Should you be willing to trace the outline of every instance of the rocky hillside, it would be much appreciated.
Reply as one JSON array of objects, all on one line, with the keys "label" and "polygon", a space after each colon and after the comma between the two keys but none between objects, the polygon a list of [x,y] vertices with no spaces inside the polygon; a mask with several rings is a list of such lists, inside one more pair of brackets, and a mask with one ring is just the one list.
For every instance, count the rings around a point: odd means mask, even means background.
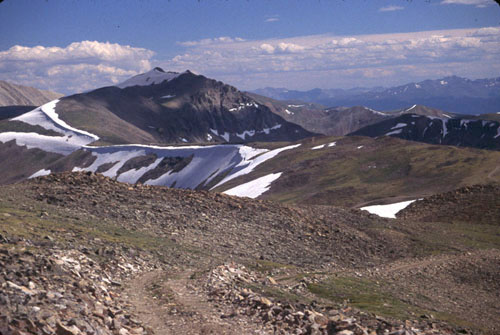
[{"label": "rocky hillside", "polygon": [[445,193],[440,193],[415,202],[397,214],[400,218],[428,221],[442,222],[447,220],[452,221],[473,222],[483,224],[499,225],[500,211],[500,184],[487,184],[485,185],[476,185],[464,187]]},{"label": "rocky hillside", "polygon": [[[0,332],[7,334],[21,333],[30,334],[172,334],[214,333],[221,334],[287,334],[291,333],[330,334],[496,334],[500,326],[495,316],[498,309],[497,283],[500,255],[498,251],[499,241],[490,238],[497,226],[491,226],[490,237],[479,233],[474,224],[469,224],[467,233],[458,225],[432,223],[382,219],[361,211],[322,206],[285,206],[265,201],[237,198],[215,193],[125,184],[91,173],[67,173],[42,177],[11,186],[0,186],[0,302]],[[474,246],[463,242],[470,238],[476,239]]]},{"label": "rocky hillside", "polygon": [[190,72],[178,73],[165,72],[158,67],[149,72],[130,79],[117,86],[101,88],[90,92],[62,98],[55,108],[61,119],[75,127],[97,135],[104,142],[113,144],[136,143],[144,144],[157,143],[197,143],[220,142],[293,141],[314,135],[313,134],[271,112],[268,107],[258,104],[253,98],[231,86]]},{"label": "rocky hillside", "polygon": [[474,148],[500,150],[500,123],[495,121],[476,119],[470,119],[455,117],[448,115],[444,117],[437,117],[412,114],[407,114],[367,126],[352,133],[351,135],[376,137],[383,136],[390,136],[415,141],[436,144],[450,145]]},{"label": "rocky hillside", "polygon": [[41,90],[31,87],[13,84],[5,81],[0,80],[0,106],[12,106],[16,105],[31,106],[39,106],[48,102],[55,99],[62,97],[64,95],[54,92],[45,90]]}]

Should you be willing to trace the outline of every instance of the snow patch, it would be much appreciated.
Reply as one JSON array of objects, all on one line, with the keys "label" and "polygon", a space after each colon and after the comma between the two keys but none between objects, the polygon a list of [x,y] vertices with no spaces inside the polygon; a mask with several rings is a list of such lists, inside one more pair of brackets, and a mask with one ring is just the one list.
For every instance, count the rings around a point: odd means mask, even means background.
[{"label": "snow patch", "polygon": [[385,136],[389,136],[398,134],[402,133],[403,128],[402,130],[402,128],[395,130],[385,134]]},{"label": "snow patch", "polygon": [[254,136],[256,132],[255,130],[246,130],[241,133],[237,133],[236,136],[241,138],[241,139],[245,140],[246,136],[248,135],[250,137]]},{"label": "snow patch", "polygon": [[357,149],[361,149],[365,146],[362,145],[360,146],[358,146]]},{"label": "snow patch", "polygon": [[29,177],[27,178],[29,179],[36,178],[36,177],[49,175],[51,172],[51,170],[41,169],[43,170],[40,170],[35,173]]},{"label": "snow patch", "polygon": [[236,107],[230,108],[229,111],[239,111],[247,107],[253,107],[257,108],[260,106],[256,103],[254,102],[250,102],[248,103],[238,103],[240,104]]},{"label": "snow patch", "polygon": [[157,167],[159,164],[163,159],[163,157],[161,157],[156,159],[153,163],[148,166],[137,169],[132,169],[120,174],[117,179],[118,181],[122,182],[131,183],[131,184],[135,183],[147,172]]},{"label": "snow patch", "polygon": [[275,130],[281,128],[281,124],[278,124],[270,128],[265,128],[260,132],[263,132],[268,135],[269,134],[271,130]]},{"label": "snow patch", "polygon": [[219,134],[219,132],[218,131],[214,129],[210,129],[211,132],[217,136],[219,136],[223,138],[226,142],[229,142],[230,134],[227,132],[222,133],[224,134]]},{"label": "snow patch", "polygon": [[273,173],[256,179],[246,183],[240,185],[223,192],[224,194],[242,197],[257,198],[265,192],[269,190],[271,183],[278,179],[281,176],[282,172],[277,173]]},{"label": "snow patch", "polygon": [[164,99],[168,99],[173,98],[177,95],[164,95],[166,96],[162,96],[159,98]]},{"label": "snow patch", "polygon": [[93,142],[99,139],[99,137],[88,132],[72,127],[58,117],[60,116],[55,112],[55,108],[59,100],[54,100],[27,113],[12,119],[14,121],[20,121],[32,125],[39,126],[48,130],[55,131],[63,136],[53,136],[43,135],[32,132],[28,133],[14,132],[8,132],[0,133],[0,142],[7,142],[15,139],[17,145],[25,146],[29,149],[36,148],[46,151],[67,155],[79,149],[83,146]]},{"label": "snow patch", "polygon": [[56,153],[64,155],[68,155],[82,147],[80,143],[76,143],[71,137],[63,136],[59,137],[53,136],[42,135],[33,132],[29,133],[9,132],[0,133],[0,142],[5,143],[15,139],[16,144],[20,146],[25,146],[29,149],[37,148],[44,151]]},{"label": "snow patch", "polygon": [[290,115],[294,115],[294,112],[289,111],[291,110],[285,109],[286,114]]},{"label": "snow patch", "polygon": [[415,108],[417,105],[416,104],[411,107],[403,111],[403,113],[407,112]]},{"label": "snow patch", "polygon": [[416,200],[412,200],[408,201],[401,202],[385,205],[378,205],[368,206],[360,208],[362,210],[368,211],[369,213],[377,215],[381,217],[390,218],[396,218],[396,214],[400,211],[405,208],[409,205]]},{"label": "snow patch", "polygon": [[323,145],[319,145],[311,148],[311,150],[316,150],[321,149],[325,147],[325,144],[321,144]]},{"label": "snow patch", "polygon": [[497,133],[494,137],[494,138],[498,138],[500,135],[500,124],[497,129]]},{"label": "snow patch", "polygon": [[464,124],[466,128],[468,127],[468,123],[471,121],[466,119],[461,119],[460,122],[460,127],[464,126]]},{"label": "snow patch", "polygon": [[[281,128],[281,124],[278,124],[270,128],[265,128],[261,130],[258,131],[253,129],[251,130],[245,130],[241,133],[237,133],[233,135],[239,137],[243,140],[245,140],[247,135],[248,136],[252,137],[256,134],[266,133],[264,134],[269,135],[271,131],[277,129]],[[226,132],[223,134],[219,134],[219,132],[218,131],[214,129],[210,129],[211,132],[217,136],[223,137],[227,143],[228,141],[229,143],[230,133]]]},{"label": "snow patch", "polygon": [[442,137],[445,138],[448,132],[447,127],[447,121],[445,119],[441,119],[442,123]]},{"label": "snow patch", "polygon": [[61,120],[55,110],[57,103],[61,100],[56,99],[37,108],[29,112],[12,119],[10,120],[24,122],[31,125],[40,126],[48,130],[52,130],[72,139],[73,142],[83,145],[90,143],[99,139],[99,137],[95,135],[85,131],[77,129],[67,124],[65,121]]},{"label": "snow patch", "polygon": [[331,147],[336,146],[336,142],[332,142],[328,144],[328,147]]},{"label": "snow patch", "polygon": [[400,128],[405,127],[408,125],[405,123],[398,123],[398,124],[391,128],[392,129]]},{"label": "snow patch", "polygon": [[155,84],[159,84],[165,81],[169,81],[174,79],[178,77],[184,73],[169,72],[165,72],[156,68],[152,70],[142,74],[137,75],[115,86],[122,89],[129,87],[138,86],[147,86]]},{"label": "snow patch", "polygon": [[[193,189],[200,185],[206,185],[220,173],[228,173],[225,180],[230,180],[235,172],[239,176],[251,172],[254,168],[287,148],[276,149],[271,152],[266,149],[257,149],[247,146],[237,145],[194,146],[172,147],[164,147],[141,145],[116,145],[104,147],[84,147],[85,150],[90,152],[96,159],[89,167],[83,168],[76,167],[72,171],[90,171],[95,172],[101,165],[114,163],[109,169],[101,174],[121,181],[134,183],[146,172],[157,167],[161,160],[167,157],[178,158],[190,158],[190,162],[182,170],[175,172],[169,171],[155,179],[146,180],[144,184],[170,186],[175,182],[175,187]],[[131,170],[118,174],[118,170],[130,159],[147,155],[156,155],[157,159],[149,166]],[[269,153],[266,157],[257,156],[264,153]]]},{"label": "snow patch", "polygon": [[252,171],[258,166],[268,160],[274,157],[280,153],[284,151],[296,148],[302,144],[295,144],[297,145],[292,145],[281,148],[275,149],[262,154],[256,157],[250,161],[244,160],[234,167],[234,168],[231,172],[231,174],[227,176],[221,181],[212,188],[213,189],[229,181],[242,175],[248,174]]},{"label": "snow patch", "polygon": [[371,108],[366,107],[366,109],[370,111],[375,114],[380,115],[386,116],[388,114],[386,113],[385,113],[371,109]]},{"label": "snow patch", "polygon": [[289,104],[288,107],[295,108],[299,108],[305,106],[303,105],[297,105]]}]

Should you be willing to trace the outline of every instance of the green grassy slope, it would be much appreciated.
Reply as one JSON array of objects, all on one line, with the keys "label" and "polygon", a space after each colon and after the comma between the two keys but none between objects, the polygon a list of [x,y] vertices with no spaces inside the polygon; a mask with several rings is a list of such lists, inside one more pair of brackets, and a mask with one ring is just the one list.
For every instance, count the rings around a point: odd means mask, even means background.
[{"label": "green grassy slope", "polygon": [[[250,174],[227,183],[217,190],[223,191],[243,183],[271,173],[283,172],[282,176],[272,184],[272,188],[261,197],[287,203],[300,203],[322,205],[338,205],[355,207],[372,203],[389,203],[412,199],[454,189],[461,186],[494,181],[500,181],[500,173],[492,173],[500,163],[500,153],[483,150],[423,144],[386,137],[375,139],[360,137],[326,137],[303,141],[301,146],[297,149],[283,152],[275,158],[263,164]],[[325,144],[324,148],[316,150],[310,148]],[[336,142],[336,146],[328,147],[330,142]]]}]

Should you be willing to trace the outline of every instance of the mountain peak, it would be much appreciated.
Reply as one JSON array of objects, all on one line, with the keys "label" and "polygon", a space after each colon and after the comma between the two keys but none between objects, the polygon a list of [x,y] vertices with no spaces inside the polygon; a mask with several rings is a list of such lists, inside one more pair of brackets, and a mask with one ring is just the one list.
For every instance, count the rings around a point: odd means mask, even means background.
[{"label": "mountain peak", "polygon": [[158,67],[156,67],[152,70],[158,72],[165,73],[165,72],[162,68]]},{"label": "mountain peak", "polygon": [[169,81],[176,78],[182,74],[177,72],[165,72],[162,68],[157,67],[147,72],[132,77],[117,85],[116,86],[122,89],[129,87],[136,86],[147,86],[155,84],[160,84],[165,81]]}]

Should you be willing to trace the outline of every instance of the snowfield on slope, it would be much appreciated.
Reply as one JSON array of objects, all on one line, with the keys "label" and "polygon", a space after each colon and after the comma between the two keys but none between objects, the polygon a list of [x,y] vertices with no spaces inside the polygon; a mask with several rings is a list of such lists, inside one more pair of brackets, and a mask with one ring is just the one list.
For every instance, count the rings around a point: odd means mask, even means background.
[{"label": "snowfield on slope", "polygon": [[253,199],[258,197],[270,189],[270,184],[276,180],[281,176],[282,172],[274,173],[256,179],[246,183],[240,185],[223,192],[224,194],[236,196],[241,197],[248,197]]},{"label": "snowfield on slope", "polygon": [[[90,166],[82,168],[76,167],[72,171],[89,171],[94,172],[105,164],[111,166],[105,171],[101,171],[102,174],[122,182],[135,183],[147,172],[157,167],[163,158],[169,157],[174,158],[186,158],[190,159],[189,163],[179,171],[170,170],[155,179],[150,179],[144,182],[149,185],[175,186],[177,188],[183,188],[194,189],[200,186],[207,186],[216,177],[222,173],[226,174],[225,178],[214,187],[219,186],[232,179],[252,172],[256,167],[285,150],[293,149],[299,145],[290,146],[273,150],[257,149],[242,145],[187,146],[183,147],[163,147],[140,145],[119,145],[103,147],[83,147],[87,151],[97,158]],[[129,159],[153,154],[158,158],[148,166],[129,170],[120,174],[117,173]]]},{"label": "snowfield on slope", "polygon": [[43,135],[32,132],[27,133],[19,132],[8,132],[0,133],[0,142],[8,142],[15,139],[17,145],[25,146],[29,149],[34,148],[38,148],[47,151],[67,155],[81,148],[82,147],[99,139],[99,137],[88,132],[72,127],[62,120],[56,112],[56,106],[59,100],[55,100],[10,120],[14,121],[18,121],[43,128],[61,134],[61,136],[53,136]]},{"label": "snowfield on slope", "polygon": [[116,85],[115,86],[123,89],[128,87],[139,86],[148,86],[154,84],[160,84],[165,81],[169,81],[174,79],[183,74],[184,73],[170,72],[165,72],[156,68],[154,69],[142,74],[140,74],[128,79],[123,82]]},{"label": "snowfield on slope", "polygon": [[[251,172],[258,166],[282,152],[301,146],[298,144],[272,150],[264,149],[258,149],[239,144],[227,145],[165,147],[146,145],[120,145],[96,147],[86,145],[100,138],[96,135],[72,127],[60,119],[55,110],[58,99],[51,102],[22,115],[12,120],[39,126],[61,134],[61,136],[51,136],[34,133],[8,132],[0,133],[0,142],[15,140],[18,145],[27,146],[28,149],[36,148],[49,152],[59,153],[66,156],[77,150],[84,150],[89,152],[96,158],[88,167],[74,167],[72,171],[98,171],[107,177],[114,178],[121,182],[135,183],[146,173],[158,167],[164,158],[186,159],[187,165],[180,170],[175,172],[171,169],[154,179],[145,180],[145,184],[194,189],[198,187],[207,187],[218,176],[223,174],[225,178],[212,188],[218,187],[228,181]],[[129,160],[155,154],[155,159],[149,165],[121,172],[122,168]],[[50,169],[42,169],[29,177],[45,175],[50,173]],[[254,193],[264,192],[262,186],[256,186]],[[268,131],[281,127],[277,126],[262,131]],[[274,178],[278,178],[279,174],[274,174]]]},{"label": "snowfield on slope", "polygon": [[416,200],[409,200],[411,201],[407,201],[390,204],[384,205],[378,205],[368,206],[360,208],[362,210],[368,211],[369,213],[377,215],[381,217],[390,218],[396,218],[396,214],[400,211],[405,208],[409,205]]}]

